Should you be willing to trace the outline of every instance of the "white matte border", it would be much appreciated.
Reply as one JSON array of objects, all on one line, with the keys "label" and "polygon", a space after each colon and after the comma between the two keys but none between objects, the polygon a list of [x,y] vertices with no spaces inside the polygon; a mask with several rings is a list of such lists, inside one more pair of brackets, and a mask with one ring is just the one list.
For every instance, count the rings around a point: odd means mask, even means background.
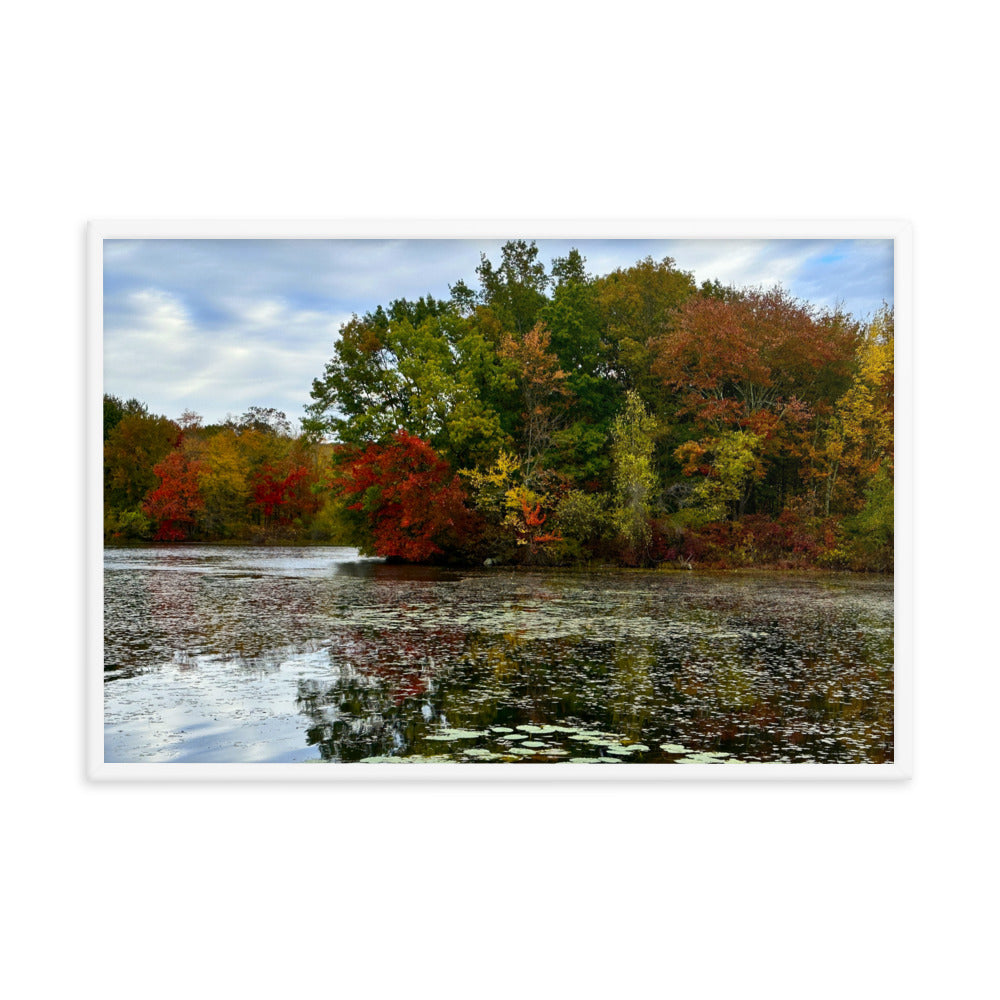
[{"label": "white matte border", "polygon": [[[97,781],[180,781],[383,782],[387,781],[544,782],[901,780],[912,777],[913,717],[913,507],[913,406],[912,227],[906,222],[887,220],[347,220],[327,221],[211,221],[207,220],[95,221],[88,225],[87,242],[87,551],[86,761],[88,778]],[[894,299],[896,339],[895,358],[894,762],[890,764],[626,764],[606,769],[580,766],[516,767],[506,764],[442,765],[346,764],[311,767],[300,764],[153,764],[104,762],[103,648],[103,477],[102,473],[103,327],[103,240],[156,238],[269,239],[456,239],[617,239],[892,239],[894,243]]]}]

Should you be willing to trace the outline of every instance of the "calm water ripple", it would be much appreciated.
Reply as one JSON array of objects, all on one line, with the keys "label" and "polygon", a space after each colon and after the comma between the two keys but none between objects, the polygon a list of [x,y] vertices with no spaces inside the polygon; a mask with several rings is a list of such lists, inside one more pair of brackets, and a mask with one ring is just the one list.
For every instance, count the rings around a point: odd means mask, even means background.
[{"label": "calm water ripple", "polygon": [[265,762],[447,761],[451,762],[590,763],[891,762],[893,755],[893,592],[891,579],[826,575],[666,573],[662,572],[456,571],[391,566],[359,558],[352,548],[180,548],[105,551],[105,757],[106,761]]}]

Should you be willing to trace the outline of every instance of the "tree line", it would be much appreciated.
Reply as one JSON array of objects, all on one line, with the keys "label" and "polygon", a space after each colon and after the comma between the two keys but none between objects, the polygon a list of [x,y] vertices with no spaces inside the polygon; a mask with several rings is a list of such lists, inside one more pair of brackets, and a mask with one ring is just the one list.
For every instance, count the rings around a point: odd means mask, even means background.
[{"label": "tree line", "polygon": [[309,541],[357,545],[368,553],[400,560],[560,564],[594,560],[625,564],[822,566],[891,571],[893,554],[893,311],[888,305],[864,320],[797,300],[780,288],[740,288],[696,280],[668,257],[594,276],[576,249],[545,267],[533,242],[509,241],[495,263],[482,254],[475,289],[459,280],[444,298],[397,299],[344,323],[324,372],[314,381],[301,432],[294,434],[284,413],[259,407],[210,427],[189,412],[176,421],[149,414],[141,403],[105,396],[105,534],[108,541]]}]

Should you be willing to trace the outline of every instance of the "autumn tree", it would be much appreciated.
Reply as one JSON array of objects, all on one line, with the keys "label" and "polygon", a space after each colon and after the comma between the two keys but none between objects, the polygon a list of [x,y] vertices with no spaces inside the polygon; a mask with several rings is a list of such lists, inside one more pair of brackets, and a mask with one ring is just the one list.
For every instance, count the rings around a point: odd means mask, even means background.
[{"label": "autumn tree", "polygon": [[196,413],[181,417],[186,426],[180,447],[185,458],[196,465],[201,503],[198,511],[197,528],[199,537],[241,539],[272,534],[279,529],[285,535],[307,529],[321,501],[313,489],[318,477],[318,446],[304,438],[291,435],[291,423],[282,411],[267,407],[252,406],[238,418],[230,417],[224,424],[205,427]]},{"label": "autumn tree", "polygon": [[314,478],[307,467],[300,465],[282,468],[265,465],[255,476],[252,483],[252,505],[260,514],[261,522],[265,532],[276,526],[287,526],[295,519],[315,512],[317,505],[315,496],[310,489],[311,482]]},{"label": "autumn tree", "polygon": [[859,508],[872,481],[884,466],[891,479],[893,464],[894,370],[894,318],[892,309],[885,305],[867,326],[863,337],[858,343],[854,375],[847,390],[837,402],[833,416],[828,425],[820,455],[820,464],[824,490],[824,507],[828,514],[833,507],[852,512]]},{"label": "autumn tree", "polygon": [[695,508],[701,511],[706,519],[712,521],[736,517],[743,513],[753,485],[763,477],[764,468],[760,458],[761,437],[749,431],[725,430],[718,435],[699,442],[689,442],[677,448],[677,458],[684,462],[684,475],[700,475],[692,497]]},{"label": "autumn tree", "polygon": [[371,443],[364,449],[345,449],[333,479],[333,487],[346,498],[348,510],[358,513],[366,537],[360,540],[362,549],[370,554],[412,562],[424,561],[445,555],[459,547],[473,526],[459,478],[428,443],[400,430],[387,444]]},{"label": "autumn tree", "polygon": [[567,374],[559,368],[557,356],[550,350],[550,333],[540,322],[522,336],[512,333],[505,334],[500,347],[500,357],[510,363],[512,375],[518,387],[522,409],[522,425],[521,429],[522,451],[521,458],[524,481],[529,487],[535,485],[542,461],[563,415],[568,391],[566,386]]},{"label": "autumn tree", "polygon": [[672,331],[679,310],[695,291],[694,279],[690,273],[677,269],[673,258],[666,257],[659,261],[647,257],[628,268],[619,268],[595,281],[595,290],[602,323],[606,369],[621,386],[639,391],[646,405],[656,405],[661,395],[658,383],[652,376],[650,342]]},{"label": "autumn tree", "polygon": [[151,415],[143,408],[124,413],[110,429],[104,444],[104,502],[112,511],[126,511],[137,510],[144,499],[157,484],[156,467],[180,441],[180,429],[177,424],[165,417]]},{"label": "autumn tree", "polygon": [[[827,414],[848,380],[857,327],[839,312],[821,314],[777,288],[769,290],[750,289],[735,295],[696,295],[686,301],[670,331],[652,341],[652,371],[680,400],[679,416],[692,420],[704,449],[742,447],[747,440],[725,436],[742,430],[757,437],[756,453],[770,471],[772,500],[779,513],[788,492],[797,489],[810,459],[817,419]],[[763,482],[763,475],[751,481]]]},{"label": "autumn tree", "polygon": [[103,440],[107,441],[109,434],[126,416],[143,415],[148,415],[148,410],[145,404],[134,398],[123,402],[119,397],[104,393],[103,400]]},{"label": "autumn tree", "polygon": [[652,372],[681,397],[689,414],[717,430],[736,425],[761,430],[795,400],[809,407],[836,394],[849,372],[856,331],[835,314],[819,318],[811,306],[798,302],[780,288],[747,291],[734,301],[701,295],[688,300],[671,330],[653,341]]},{"label": "autumn tree", "polygon": [[522,485],[509,490],[505,497],[507,512],[503,524],[511,532],[516,545],[525,547],[524,561],[532,563],[551,552],[557,543],[563,541],[562,535],[550,523],[552,516],[551,498],[546,494],[539,494]]},{"label": "autumn tree", "polygon": [[232,538],[245,534],[249,521],[248,514],[250,461],[245,449],[246,438],[241,439],[230,427],[224,427],[209,435],[185,435],[185,448],[199,462],[199,488],[203,501],[200,517],[202,528],[207,537]]},{"label": "autumn tree", "polygon": [[142,511],[158,525],[155,537],[157,541],[181,541],[189,538],[203,503],[198,485],[199,467],[197,462],[189,462],[180,451],[172,451],[163,461],[156,465],[153,471],[159,479],[159,484],[142,505]]}]

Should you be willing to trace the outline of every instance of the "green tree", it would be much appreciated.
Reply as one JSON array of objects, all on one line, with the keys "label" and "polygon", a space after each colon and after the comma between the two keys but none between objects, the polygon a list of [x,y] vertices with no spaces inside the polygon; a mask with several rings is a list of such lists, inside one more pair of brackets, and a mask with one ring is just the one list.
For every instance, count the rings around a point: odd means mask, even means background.
[{"label": "green tree", "polygon": [[606,377],[604,370],[605,351],[602,336],[602,320],[596,284],[585,270],[585,259],[573,248],[566,257],[554,259],[552,271],[557,281],[551,301],[540,310],[540,317],[551,334],[551,347],[566,374],[567,404],[564,425],[553,434],[554,466],[570,478],[581,483],[604,480],[610,467],[607,445],[611,422],[622,403],[622,388],[616,380]]},{"label": "green tree", "polygon": [[624,410],[614,419],[611,431],[614,487],[613,520],[622,541],[626,559],[636,564],[648,560],[651,537],[651,511],[657,483],[652,461],[656,420],[649,414],[638,393],[633,389],[626,394]]},{"label": "green tree", "polygon": [[503,328],[522,335],[526,334],[536,323],[540,309],[544,306],[550,281],[543,263],[538,260],[538,248],[534,241],[512,240],[502,245],[500,265],[495,266],[484,253],[477,271],[481,287],[478,301],[492,311]]},{"label": "green tree", "polygon": [[250,406],[244,414],[232,423],[237,431],[251,430],[266,434],[288,437],[292,435],[292,427],[284,412],[270,407]]},{"label": "green tree", "polygon": [[666,257],[657,262],[649,256],[629,268],[620,268],[596,280],[596,291],[604,332],[606,370],[621,386],[638,390],[646,404],[655,407],[662,398],[661,387],[651,375],[650,339],[661,337],[673,328],[679,309],[696,290],[692,274],[677,269],[672,258]]},{"label": "green tree", "polygon": [[595,551],[606,538],[611,528],[608,511],[608,493],[589,493],[576,488],[564,494],[557,503],[551,525],[562,537],[561,551],[570,559],[578,559]]},{"label": "green tree", "polygon": [[109,435],[125,416],[144,415],[148,413],[146,406],[134,397],[124,402],[117,396],[104,394],[103,401],[103,440],[107,441]]},{"label": "green tree", "polygon": [[888,464],[883,464],[869,482],[861,509],[852,517],[847,519],[846,526],[852,553],[852,561],[857,568],[884,572],[893,570],[894,550],[894,486],[892,473]]},{"label": "green tree", "polygon": [[381,309],[346,323],[322,378],[315,380],[304,428],[313,439],[329,433],[339,442],[358,445],[372,441],[387,443],[401,429],[428,442],[453,465],[491,458],[506,441],[499,413],[482,399],[481,386],[503,374],[495,352],[474,325],[459,315],[448,303],[422,299],[416,304],[397,299],[387,312]]},{"label": "green tree", "polygon": [[752,432],[727,430],[716,437],[700,442],[689,442],[678,449],[678,458],[685,462],[685,474],[692,475],[698,472],[703,476],[693,490],[694,504],[709,522],[738,516],[743,513],[754,483],[760,480],[764,472],[759,456],[762,439]]}]

